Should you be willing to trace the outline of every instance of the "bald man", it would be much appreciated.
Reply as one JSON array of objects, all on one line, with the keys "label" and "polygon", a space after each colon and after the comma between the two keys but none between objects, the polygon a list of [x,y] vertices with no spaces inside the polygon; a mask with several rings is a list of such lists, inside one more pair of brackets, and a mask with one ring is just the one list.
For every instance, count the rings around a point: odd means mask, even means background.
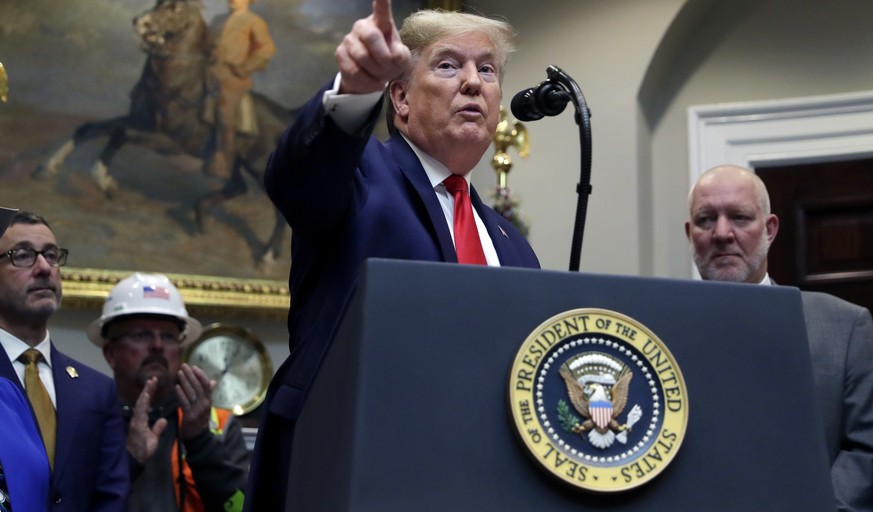
[{"label": "bald man", "polygon": [[[801,295],[813,369],[816,402],[823,420],[832,477],[839,511],[873,510],[873,320],[868,310],[827,294],[802,291]],[[774,285],[767,272],[767,253],[778,232],[779,218],[771,212],[768,192],[760,178],[750,170],[730,164],[710,169],[700,177],[689,194],[690,218],[684,225],[696,266],[704,280]]]}]

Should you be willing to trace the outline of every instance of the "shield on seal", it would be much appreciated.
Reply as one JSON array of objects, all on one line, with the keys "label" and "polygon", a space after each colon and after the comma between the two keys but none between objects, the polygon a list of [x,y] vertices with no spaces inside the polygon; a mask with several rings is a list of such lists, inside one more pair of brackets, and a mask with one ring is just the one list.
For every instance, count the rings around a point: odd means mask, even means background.
[{"label": "shield on seal", "polygon": [[594,401],[589,403],[589,410],[592,420],[597,427],[602,430],[606,429],[612,419],[613,407],[611,402],[607,401]]}]

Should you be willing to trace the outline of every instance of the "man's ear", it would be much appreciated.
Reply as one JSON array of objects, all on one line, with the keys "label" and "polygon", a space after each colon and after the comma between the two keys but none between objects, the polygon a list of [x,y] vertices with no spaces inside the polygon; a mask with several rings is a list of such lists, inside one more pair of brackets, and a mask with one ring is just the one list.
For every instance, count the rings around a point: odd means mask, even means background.
[{"label": "man's ear", "polygon": [[396,113],[403,121],[407,120],[409,115],[408,98],[408,82],[400,80],[395,80],[390,83],[389,88],[389,98],[393,105]]},{"label": "man's ear", "polygon": [[778,231],[779,225],[779,220],[776,215],[771,213],[765,221],[765,227],[768,241],[771,245],[776,237]]},{"label": "man's ear", "polygon": [[684,225],[686,237],[689,241],[691,239],[690,234],[691,224],[690,226],[690,221],[686,221]]}]

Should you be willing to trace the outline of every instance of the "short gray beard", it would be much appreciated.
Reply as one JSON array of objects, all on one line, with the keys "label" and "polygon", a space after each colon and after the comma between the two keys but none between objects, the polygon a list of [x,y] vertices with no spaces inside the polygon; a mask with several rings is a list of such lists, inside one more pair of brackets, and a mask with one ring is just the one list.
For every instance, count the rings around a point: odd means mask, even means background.
[{"label": "short gray beard", "polygon": [[753,272],[762,267],[766,260],[770,246],[765,229],[762,233],[762,239],[760,244],[754,254],[752,254],[749,264],[738,267],[726,267],[722,268],[718,267],[711,262],[707,263],[702,257],[694,251],[693,242],[692,245],[693,259],[703,280],[743,283],[741,282],[747,282]]}]

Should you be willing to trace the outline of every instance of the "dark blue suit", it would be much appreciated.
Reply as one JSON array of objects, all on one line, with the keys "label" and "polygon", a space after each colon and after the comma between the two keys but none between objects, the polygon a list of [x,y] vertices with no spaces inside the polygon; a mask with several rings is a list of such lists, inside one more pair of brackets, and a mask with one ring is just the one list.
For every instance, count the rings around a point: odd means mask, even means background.
[{"label": "dark blue suit", "polygon": [[[432,186],[415,153],[399,134],[383,144],[370,136],[377,110],[361,134],[347,135],[324,113],[321,91],[301,111],[297,120],[285,133],[269,162],[265,177],[266,190],[292,228],[292,264],[289,282],[292,299],[288,319],[290,354],[273,379],[266,399],[246,495],[246,511],[283,511],[295,422],[357,282],[359,270],[367,257],[446,262],[458,262],[448,225]],[[539,268],[539,262],[527,241],[508,221],[484,205],[473,189],[471,202],[485,224],[502,266]]]},{"label": "dark blue suit", "polygon": [[[57,402],[57,440],[54,469],[51,479],[51,512],[102,512],[126,510],[129,487],[129,473],[124,430],[115,384],[111,378],[76,361],[59,352],[52,343],[51,349],[52,369]],[[0,359],[0,375],[14,382],[24,391],[9,359],[3,355]]]}]

